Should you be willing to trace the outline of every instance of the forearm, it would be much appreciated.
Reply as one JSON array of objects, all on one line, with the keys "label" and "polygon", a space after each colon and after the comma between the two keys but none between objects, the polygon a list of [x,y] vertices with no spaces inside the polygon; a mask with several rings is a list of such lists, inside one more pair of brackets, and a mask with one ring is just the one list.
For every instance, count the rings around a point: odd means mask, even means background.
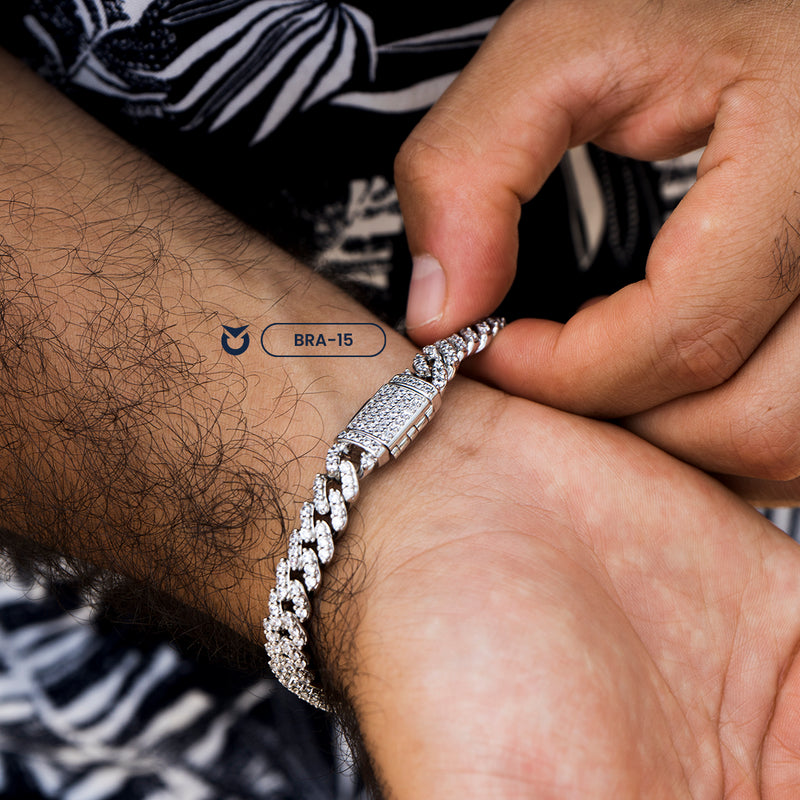
[{"label": "forearm", "polygon": [[374,359],[272,359],[253,346],[241,359],[224,353],[220,346],[221,325],[251,324],[251,332],[273,322],[373,321],[367,312],[92,121],[6,57],[0,63],[0,212],[2,239],[0,346],[0,525],[55,550],[140,579],[196,605],[253,637],[264,612],[273,564],[329,443],[376,384],[406,365],[414,348],[391,332],[384,353]]}]

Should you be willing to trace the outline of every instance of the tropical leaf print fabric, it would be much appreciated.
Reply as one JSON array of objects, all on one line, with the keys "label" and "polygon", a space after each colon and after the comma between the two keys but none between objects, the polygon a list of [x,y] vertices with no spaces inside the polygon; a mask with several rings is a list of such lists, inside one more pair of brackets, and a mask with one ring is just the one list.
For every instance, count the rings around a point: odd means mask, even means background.
[{"label": "tropical leaf print fabric", "polygon": [[[263,141],[291,114],[324,102],[392,112],[427,109],[457,72],[430,76],[421,82],[383,92],[376,84],[377,64],[381,53],[427,53],[456,48],[476,48],[495,20],[494,16],[463,26],[378,45],[371,15],[353,5],[317,0],[227,0],[166,3],[155,0],[69,0],[61,6],[69,23],[55,31],[52,10],[45,2],[34,3],[32,12],[24,16],[25,26],[49,58],[51,72],[65,82],[111,97],[123,98],[132,104],[130,113],[161,114],[183,120],[186,126],[216,130],[249,109],[256,109],[260,122],[250,138],[250,145]],[[147,43],[149,51],[121,61],[108,47],[119,41]],[[343,91],[347,86],[359,88],[354,92]]]}]

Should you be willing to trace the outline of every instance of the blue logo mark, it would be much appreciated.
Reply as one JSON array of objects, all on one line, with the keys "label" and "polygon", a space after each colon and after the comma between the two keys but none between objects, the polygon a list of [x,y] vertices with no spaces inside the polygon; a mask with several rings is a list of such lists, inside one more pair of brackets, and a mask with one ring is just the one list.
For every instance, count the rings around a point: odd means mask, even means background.
[{"label": "blue logo mark", "polygon": [[[242,354],[248,349],[250,341],[249,334],[245,333],[248,325],[240,327],[223,326],[224,332],[221,338],[221,343],[224,351],[229,354],[238,356]],[[229,337],[237,340],[242,335],[242,341],[240,346],[236,347],[232,346],[229,341]]]}]

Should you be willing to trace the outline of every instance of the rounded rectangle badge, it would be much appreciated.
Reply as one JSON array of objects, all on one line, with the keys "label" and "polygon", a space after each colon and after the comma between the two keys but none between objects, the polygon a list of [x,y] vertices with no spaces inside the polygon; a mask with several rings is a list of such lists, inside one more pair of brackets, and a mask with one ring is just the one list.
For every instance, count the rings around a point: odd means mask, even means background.
[{"label": "rounded rectangle badge", "polygon": [[386,346],[386,333],[380,325],[373,323],[273,323],[265,328],[261,336],[262,349],[270,356],[282,358],[295,357],[373,357],[379,355]]}]

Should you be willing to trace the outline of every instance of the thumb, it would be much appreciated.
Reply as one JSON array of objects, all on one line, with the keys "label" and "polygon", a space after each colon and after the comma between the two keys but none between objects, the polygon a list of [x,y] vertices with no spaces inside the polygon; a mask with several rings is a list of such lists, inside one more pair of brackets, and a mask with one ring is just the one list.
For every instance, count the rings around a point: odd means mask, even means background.
[{"label": "thumb", "polygon": [[406,325],[416,338],[432,339],[494,310],[510,288],[516,271],[518,243],[517,228],[522,204],[537,192],[562,155],[568,140],[568,125],[553,125],[554,116],[565,117],[564,113],[540,113],[549,123],[537,139],[536,132],[516,118],[505,97],[493,96],[491,106],[471,101],[474,96],[489,96],[484,86],[491,75],[472,70],[462,76],[412,133],[402,147],[395,164],[395,178],[413,262]]},{"label": "thumb", "polygon": [[[443,128],[431,137],[432,126],[425,124],[406,142],[397,160],[396,179],[413,265],[406,320],[407,329],[418,338],[432,339],[494,310],[505,296],[513,281],[516,269],[518,242],[517,230],[521,201],[513,189],[492,180],[495,172],[482,154],[461,153],[457,162],[442,149],[454,150],[446,141],[452,134]],[[434,113],[438,117],[442,113],[438,108]],[[476,172],[472,164],[480,165]]]},{"label": "thumb", "polygon": [[553,21],[549,3],[513,5],[500,19],[477,54],[403,144],[395,163],[395,179],[414,265],[406,324],[415,339],[430,340],[494,310],[510,288],[517,265],[517,229],[521,205],[535,195],[570,144],[587,139],[596,127],[619,111],[619,95],[612,101],[613,74],[620,66],[603,55],[611,44],[595,40],[589,49],[584,36],[576,43],[569,38],[577,27],[563,24],[563,17]]}]

